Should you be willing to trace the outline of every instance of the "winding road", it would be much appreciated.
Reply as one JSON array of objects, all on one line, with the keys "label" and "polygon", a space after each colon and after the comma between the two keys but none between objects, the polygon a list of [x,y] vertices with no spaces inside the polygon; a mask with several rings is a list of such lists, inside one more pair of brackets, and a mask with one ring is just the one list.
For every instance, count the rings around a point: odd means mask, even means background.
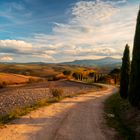
[{"label": "winding road", "polygon": [[105,124],[103,107],[105,107],[103,103],[108,96],[117,91],[117,88],[116,88],[112,86],[108,86],[107,90],[102,91],[92,92],[75,97],[71,98],[67,98],[63,100],[58,103],[53,104],[49,106],[44,107],[30,113],[20,118],[13,121],[9,124],[6,125],[5,128],[0,129],[0,140],[112,140],[114,136],[115,132],[114,131],[109,129]]}]

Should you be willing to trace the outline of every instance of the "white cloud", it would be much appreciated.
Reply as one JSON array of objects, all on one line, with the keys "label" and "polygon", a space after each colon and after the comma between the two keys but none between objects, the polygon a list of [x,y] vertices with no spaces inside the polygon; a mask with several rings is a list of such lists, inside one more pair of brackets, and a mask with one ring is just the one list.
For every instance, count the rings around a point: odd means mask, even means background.
[{"label": "white cloud", "polygon": [[12,57],[8,56],[2,56],[0,59],[0,60],[5,62],[6,61],[12,61],[14,59]]},{"label": "white cloud", "polygon": [[24,41],[18,40],[0,40],[0,48],[9,48],[21,51],[27,51],[32,49],[32,44],[28,43]]},{"label": "white cloud", "polygon": [[[118,5],[127,4],[128,2],[128,0],[104,0],[105,2],[115,6]],[[96,2],[101,2],[103,0],[96,0]]]},{"label": "white cloud", "polygon": [[2,55],[0,59],[0,60],[5,61],[12,61],[13,59],[12,57],[8,56],[2,56],[4,55],[8,55],[8,54],[17,56],[18,55],[20,60],[20,57],[25,56],[27,56],[27,58],[31,57],[36,58],[43,58],[49,60],[53,60],[52,54],[55,54],[55,51],[51,50],[46,50],[46,47],[45,50],[41,47],[39,48],[37,44],[34,47],[32,43],[24,42],[26,41],[16,40],[0,40],[0,55]]},{"label": "white cloud", "polygon": [[32,54],[33,57],[42,58],[43,58],[44,61],[44,59],[47,60],[51,61],[55,59],[53,57],[49,55],[44,53],[45,54]]},{"label": "white cloud", "polygon": [[21,3],[12,2],[8,2],[4,5],[8,8],[8,12],[9,10],[10,12],[14,10],[19,11],[25,10],[24,4],[23,6]]},{"label": "white cloud", "polygon": [[5,48],[4,47],[16,49],[20,52],[27,52],[25,53],[34,57],[38,57],[43,58],[47,61],[51,61],[52,60],[57,62],[60,61],[64,61],[78,59],[87,59],[103,57],[108,56],[117,57],[121,58],[122,54],[124,48],[126,43],[128,43],[132,46],[133,42],[133,38],[135,29],[135,25],[138,8],[136,4],[131,5],[125,4],[123,6],[119,6],[120,3],[126,3],[126,0],[109,1],[102,1],[100,0],[96,1],[80,1],[76,3],[72,6],[71,10],[71,14],[68,23],[54,23],[53,32],[51,35],[45,34],[34,34],[34,36],[30,38],[26,38],[25,41],[11,40],[0,40],[0,47]]},{"label": "white cloud", "polygon": [[118,4],[127,2],[125,0],[113,1],[115,2],[107,1],[106,2],[100,1],[96,2],[92,1],[82,1],[78,2],[72,7],[71,12],[71,18],[67,24],[59,23],[55,23],[55,26],[53,28],[53,35],[41,34],[37,34],[31,39],[34,45],[36,45],[42,48],[46,49],[45,53],[51,55],[56,61],[60,61],[63,59],[67,60],[74,59],[82,59],[83,57],[88,59],[90,55],[94,58],[105,56],[109,56],[116,57],[121,56],[126,43],[128,43],[132,46],[133,42],[133,38],[135,29],[135,25],[138,8],[138,5],[126,5],[119,7]]},{"label": "white cloud", "polygon": [[117,12],[117,8],[116,8],[112,5],[108,3],[100,1],[99,2],[87,1],[80,1],[79,3],[78,1],[72,9],[72,14],[74,17],[72,21],[72,23],[76,23],[76,24],[78,23],[84,26],[86,25],[90,26],[88,25],[98,24],[103,21],[108,19]]}]

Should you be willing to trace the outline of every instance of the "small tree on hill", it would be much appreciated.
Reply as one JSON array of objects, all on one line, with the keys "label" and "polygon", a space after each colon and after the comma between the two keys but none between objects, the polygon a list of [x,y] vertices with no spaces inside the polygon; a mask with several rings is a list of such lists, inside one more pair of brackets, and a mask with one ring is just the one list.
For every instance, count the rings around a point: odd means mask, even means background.
[{"label": "small tree on hill", "polygon": [[90,72],[88,75],[88,77],[93,78],[95,74],[94,72]]},{"label": "small tree on hill", "polygon": [[77,80],[79,79],[79,74],[76,72],[71,75]]},{"label": "small tree on hill", "polygon": [[130,69],[130,54],[129,47],[130,46],[126,45],[123,56],[122,61],[121,73],[120,84],[120,96],[125,99],[128,97],[128,91],[129,83]]},{"label": "small tree on hill", "polygon": [[111,77],[112,78],[114,79],[114,83],[116,84],[120,82],[120,69],[118,68],[116,68],[112,70],[109,74]]},{"label": "small tree on hill", "polygon": [[65,70],[64,72],[63,70],[63,74],[67,76],[71,75],[72,72],[70,71]]},{"label": "small tree on hill", "polygon": [[97,80],[97,74],[95,74],[94,77],[94,81],[96,84]]},{"label": "small tree on hill", "polygon": [[135,34],[134,43],[133,53],[132,60],[131,68],[130,81],[129,96],[129,100],[132,105],[136,107],[140,107],[140,9],[138,14],[137,21],[137,22]]}]

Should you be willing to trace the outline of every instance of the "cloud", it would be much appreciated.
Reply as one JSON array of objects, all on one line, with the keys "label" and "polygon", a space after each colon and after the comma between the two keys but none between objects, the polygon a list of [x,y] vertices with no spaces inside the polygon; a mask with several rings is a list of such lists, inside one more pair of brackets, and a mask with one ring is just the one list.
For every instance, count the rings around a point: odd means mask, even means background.
[{"label": "cloud", "polygon": [[0,60],[5,62],[6,61],[12,61],[14,59],[12,57],[8,56],[2,56],[0,59]]},{"label": "cloud", "polygon": [[[135,29],[135,25],[138,7],[136,4],[128,5],[126,0],[118,0],[110,1],[112,0],[102,1],[103,0],[93,1],[79,1],[74,4],[69,10],[70,15],[68,23],[54,23],[52,30],[52,34],[47,34],[37,33],[30,37],[22,39],[25,41],[17,40],[0,40],[0,52],[7,53],[17,54],[22,55],[27,55],[27,57],[39,58],[43,61],[49,62],[56,61],[54,62],[65,61],[70,61],[76,59],[82,59],[101,58],[106,56],[117,57],[122,57],[122,53],[124,49],[126,43],[129,43],[132,47],[134,33]],[[122,2],[125,5],[119,6]]]},{"label": "cloud", "polygon": [[[119,3],[127,3],[123,0],[121,1],[105,1],[107,2],[101,1],[80,1],[75,4],[71,9],[71,15],[68,24],[60,23],[54,23],[53,31],[53,35],[41,34],[35,34],[32,38],[28,39],[36,46],[45,50],[46,48],[45,55],[48,51],[49,56],[52,56],[56,61],[67,60],[79,59],[92,57],[93,58],[109,56],[116,57],[122,57],[122,53],[126,43],[128,43],[132,46],[133,39],[135,28],[135,24],[137,13],[137,9],[138,9],[137,5],[130,5],[118,6]],[[51,51],[54,53],[49,53]]]},{"label": "cloud", "polygon": [[129,1],[127,0],[111,0],[107,2],[110,2],[112,4],[123,4]]},{"label": "cloud", "polygon": [[17,57],[18,55],[19,59],[24,56],[28,57],[32,58],[30,57],[37,58],[43,58],[49,60],[53,60],[52,54],[56,54],[55,53],[53,50],[49,50],[47,51],[45,47],[45,49],[41,47],[40,49],[37,45],[35,46],[34,46],[30,43],[24,41],[18,40],[0,40],[0,55],[2,55],[1,58],[2,61],[12,61],[13,59],[12,57],[8,56],[2,56],[5,55],[13,55]]},{"label": "cloud", "polygon": [[107,19],[108,19],[117,12],[117,8],[116,8],[112,5],[109,3],[101,1],[97,2],[90,1],[86,2],[88,1],[80,1],[79,3],[78,1],[72,9],[72,14],[74,17],[72,21],[72,23],[77,23],[75,24],[79,23],[85,26],[86,25],[90,25],[97,24]]},{"label": "cloud", "polygon": [[24,41],[18,40],[0,40],[0,52],[5,53],[24,53],[28,52],[32,50],[32,45],[31,44]]},{"label": "cloud", "polygon": [[14,11],[12,10],[16,11],[20,11],[25,10],[25,8],[23,4],[14,2],[8,2],[10,3],[6,3],[6,7],[8,7],[9,11]]}]

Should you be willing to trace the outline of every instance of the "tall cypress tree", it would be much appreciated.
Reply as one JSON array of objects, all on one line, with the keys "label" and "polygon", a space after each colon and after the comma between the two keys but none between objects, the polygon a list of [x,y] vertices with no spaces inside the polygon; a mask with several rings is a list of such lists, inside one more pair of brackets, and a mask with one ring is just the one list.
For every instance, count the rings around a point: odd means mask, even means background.
[{"label": "tall cypress tree", "polygon": [[130,69],[130,53],[128,43],[125,48],[122,60],[121,74],[120,85],[120,96],[125,99],[128,97],[128,91],[129,83]]},{"label": "tall cypress tree", "polygon": [[129,100],[132,105],[138,107],[140,107],[140,11],[139,9],[137,20],[135,35],[134,39],[134,43],[133,54],[131,68],[130,81],[129,96]]}]

